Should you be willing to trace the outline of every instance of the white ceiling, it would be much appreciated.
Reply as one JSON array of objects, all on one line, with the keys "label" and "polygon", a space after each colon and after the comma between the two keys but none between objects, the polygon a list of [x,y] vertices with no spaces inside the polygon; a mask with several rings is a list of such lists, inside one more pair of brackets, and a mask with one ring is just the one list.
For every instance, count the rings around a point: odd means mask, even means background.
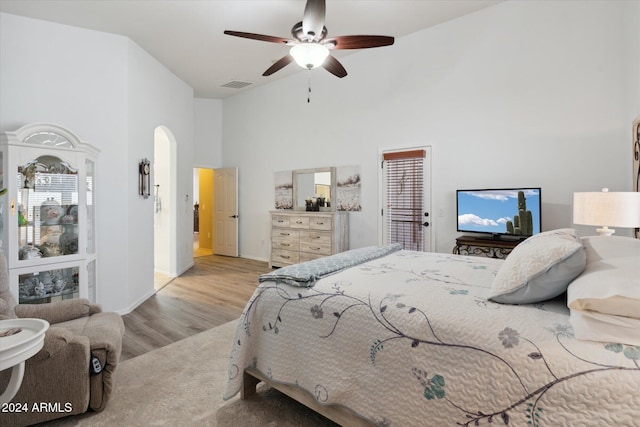
[{"label": "white ceiling", "polygon": [[[194,89],[195,97],[220,99],[303,70],[295,64],[291,64],[269,77],[263,77],[262,73],[275,61],[288,53],[287,47],[277,44],[228,36],[223,34],[224,29],[257,33],[289,38],[291,27],[302,19],[305,0],[234,0],[230,1],[202,0],[0,0],[0,11],[90,29],[127,36],[168,68]],[[357,34],[382,35],[400,37],[496,4],[499,0],[327,0],[326,25],[329,36]],[[220,86],[232,81],[246,81],[254,84],[243,89],[224,88]],[[333,51],[337,59],[358,51]],[[344,78],[358,78],[351,74]],[[379,49],[394,49],[390,46]]]}]

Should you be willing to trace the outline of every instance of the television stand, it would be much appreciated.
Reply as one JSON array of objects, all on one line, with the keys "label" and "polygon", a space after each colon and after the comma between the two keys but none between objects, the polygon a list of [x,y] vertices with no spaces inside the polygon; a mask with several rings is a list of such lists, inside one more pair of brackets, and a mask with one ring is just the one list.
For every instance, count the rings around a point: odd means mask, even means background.
[{"label": "television stand", "polygon": [[453,249],[453,254],[477,256],[483,256],[491,258],[505,259],[514,248],[524,240],[516,240],[496,239],[484,237],[470,236],[462,236],[457,238],[456,239],[456,244]]}]

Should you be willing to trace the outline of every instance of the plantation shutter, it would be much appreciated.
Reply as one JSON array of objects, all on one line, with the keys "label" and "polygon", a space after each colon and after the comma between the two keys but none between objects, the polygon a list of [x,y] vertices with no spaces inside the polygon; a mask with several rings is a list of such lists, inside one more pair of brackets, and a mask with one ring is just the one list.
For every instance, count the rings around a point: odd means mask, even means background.
[{"label": "plantation shutter", "polygon": [[386,214],[385,218],[387,244],[400,243],[406,249],[424,251],[423,225],[424,179],[424,163],[426,154],[425,150],[411,150],[409,151],[383,153],[383,158],[386,171]]}]

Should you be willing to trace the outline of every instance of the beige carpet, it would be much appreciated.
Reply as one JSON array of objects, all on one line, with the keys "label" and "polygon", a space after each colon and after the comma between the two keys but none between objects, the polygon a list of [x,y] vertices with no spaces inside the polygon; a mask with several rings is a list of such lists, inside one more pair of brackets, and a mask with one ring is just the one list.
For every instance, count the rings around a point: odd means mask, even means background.
[{"label": "beige carpet", "polygon": [[61,419],[46,425],[67,426],[217,426],[223,427],[266,426],[290,427],[337,426],[335,424],[278,392],[262,384],[258,387],[259,392],[254,398],[243,401],[236,397],[226,402],[221,399],[226,383],[229,353],[235,332],[236,320],[129,360],[120,363],[116,372],[115,393],[104,411]]}]

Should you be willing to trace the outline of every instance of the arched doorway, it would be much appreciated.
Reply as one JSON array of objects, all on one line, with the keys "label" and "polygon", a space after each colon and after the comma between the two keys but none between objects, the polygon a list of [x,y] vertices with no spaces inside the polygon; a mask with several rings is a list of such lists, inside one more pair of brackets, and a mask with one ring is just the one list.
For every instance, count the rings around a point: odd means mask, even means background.
[{"label": "arched doorway", "polygon": [[164,126],[160,126],[155,129],[154,136],[153,187],[154,207],[154,269],[156,281],[156,289],[163,286],[169,279],[177,276],[177,206],[176,200],[177,182],[177,167],[176,163],[177,145],[174,137],[170,130]]}]

